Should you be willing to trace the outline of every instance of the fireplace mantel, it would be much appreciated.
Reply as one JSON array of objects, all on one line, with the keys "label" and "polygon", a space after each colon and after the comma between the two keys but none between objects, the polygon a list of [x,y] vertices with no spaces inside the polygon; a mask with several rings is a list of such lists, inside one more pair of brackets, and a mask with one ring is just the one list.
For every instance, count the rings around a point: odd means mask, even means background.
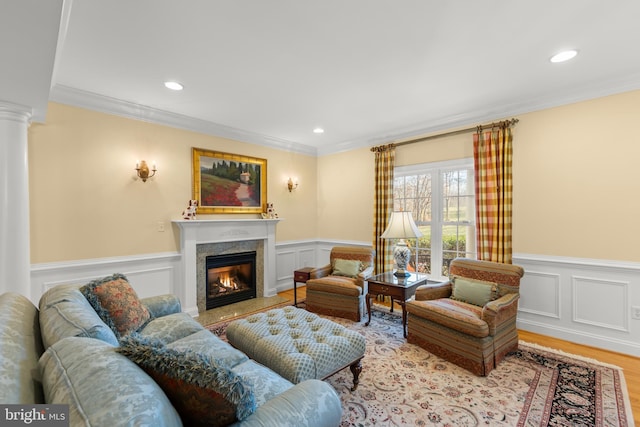
[{"label": "fireplace mantel", "polygon": [[198,316],[196,283],[197,279],[197,258],[196,247],[200,244],[255,240],[264,240],[264,296],[267,297],[276,295],[276,261],[275,238],[276,225],[281,219],[216,219],[214,220],[177,220],[171,221],[180,228],[180,233],[182,264],[182,282],[176,290],[183,304],[183,310],[193,316]]}]

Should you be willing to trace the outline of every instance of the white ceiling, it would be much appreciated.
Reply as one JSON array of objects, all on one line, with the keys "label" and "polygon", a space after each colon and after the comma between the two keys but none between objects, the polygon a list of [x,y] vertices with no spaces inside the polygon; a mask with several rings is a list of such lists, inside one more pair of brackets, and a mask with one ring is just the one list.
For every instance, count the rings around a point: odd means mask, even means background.
[{"label": "white ceiling", "polygon": [[[636,0],[484,0],[268,0],[111,0],[107,1],[65,0],[68,22],[64,18],[52,81],[51,100],[162,122],[255,143],[280,146],[311,154],[322,154],[360,146],[370,146],[420,134],[496,120],[539,109],[640,88],[640,2]],[[566,48],[577,48],[580,54],[569,63],[551,64],[548,57]],[[167,79],[179,80],[186,88],[180,92],[168,91],[162,84]],[[318,125],[326,130],[321,136],[311,132]]]}]

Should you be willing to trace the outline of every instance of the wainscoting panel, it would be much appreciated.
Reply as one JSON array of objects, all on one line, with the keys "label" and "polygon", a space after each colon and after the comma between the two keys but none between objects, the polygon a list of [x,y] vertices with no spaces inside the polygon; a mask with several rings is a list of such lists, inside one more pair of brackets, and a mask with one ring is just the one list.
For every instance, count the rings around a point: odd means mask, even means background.
[{"label": "wainscoting panel", "polygon": [[334,246],[350,246],[347,244],[339,244],[329,245],[323,244],[325,245],[320,245],[318,248],[318,257],[317,257],[319,264],[318,263],[319,266],[328,265],[330,262],[330,254],[333,247]]},{"label": "wainscoting panel", "polygon": [[317,267],[320,265],[316,265],[317,261],[316,251],[315,247],[309,247],[307,248],[303,247],[298,250],[298,267]]},{"label": "wainscoting panel", "polygon": [[[524,254],[515,254],[513,262],[526,269],[521,284],[521,297],[518,315],[518,328],[525,330],[640,357],[640,319],[632,318],[632,307],[640,307],[640,264],[624,262],[567,258]],[[180,281],[184,275],[181,271],[182,260],[179,252],[31,265],[31,300],[37,304],[43,292],[52,287],[66,283],[84,284],[93,279],[110,275],[117,272],[125,274],[141,297],[172,293],[182,299]],[[371,246],[368,242],[320,240],[276,242],[276,284],[268,284],[278,292],[293,288],[293,270],[307,266],[318,267],[328,264],[330,251],[333,246]]]},{"label": "wainscoting panel", "polygon": [[140,298],[170,293],[175,294],[176,284],[179,279],[180,259],[180,254],[174,253],[165,253],[138,256],[85,260],[32,265],[31,272],[31,290],[32,300],[36,305],[43,293],[54,286],[71,283],[78,284],[85,284],[92,280],[120,273],[125,275]]},{"label": "wainscoting panel", "polygon": [[607,329],[611,329],[628,332],[629,319],[627,307],[630,306],[627,295],[629,282],[623,281],[602,280],[597,278],[573,276],[572,280],[573,322],[596,326]]},{"label": "wainscoting panel", "polygon": [[293,288],[293,273],[296,269],[308,266],[312,267],[316,266],[315,261],[316,247],[314,242],[306,241],[297,241],[293,242],[276,243],[276,261],[277,279],[276,288],[278,293]]},{"label": "wainscoting panel", "polygon": [[293,271],[296,269],[298,264],[296,259],[297,257],[297,251],[290,249],[280,251],[276,247],[276,276],[278,283],[288,280],[292,280],[293,276]]},{"label": "wainscoting panel", "polygon": [[520,291],[521,297],[519,303],[519,310],[539,316],[543,316],[558,319],[560,318],[560,277],[558,274],[536,271],[526,271]]},{"label": "wainscoting panel", "polygon": [[151,296],[174,293],[173,283],[177,273],[176,271],[177,267],[173,266],[167,266],[165,267],[149,268],[141,270],[130,270],[125,274],[131,284],[135,284],[134,288],[139,297],[143,298]]},{"label": "wainscoting panel", "polygon": [[525,275],[521,282],[521,296],[518,315],[518,328],[551,336],[586,345],[603,348],[640,357],[640,319],[632,319],[632,306],[640,306],[640,264],[619,261],[569,258],[522,254],[514,254],[512,263],[520,265],[525,269]]}]

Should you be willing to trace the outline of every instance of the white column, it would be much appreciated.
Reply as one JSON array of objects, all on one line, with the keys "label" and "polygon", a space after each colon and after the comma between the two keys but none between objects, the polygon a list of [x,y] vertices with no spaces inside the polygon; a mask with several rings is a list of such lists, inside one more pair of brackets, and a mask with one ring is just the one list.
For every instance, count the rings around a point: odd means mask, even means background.
[{"label": "white column", "polygon": [[31,298],[30,274],[29,196],[28,171],[28,129],[31,118],[31,109],[4,102],[0,102],[0,292],[13,291]]}]

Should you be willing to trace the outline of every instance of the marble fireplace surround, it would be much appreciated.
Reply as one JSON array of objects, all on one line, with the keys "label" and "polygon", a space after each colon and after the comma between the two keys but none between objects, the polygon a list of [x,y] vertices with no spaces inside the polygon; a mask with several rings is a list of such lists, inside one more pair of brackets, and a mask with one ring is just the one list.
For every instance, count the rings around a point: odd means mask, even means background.
[{"label": "marble fireplace surround", "polygon": [[184,311],[195,317],[199,312],[204,311],[204,293],[205,286],[204,269],[199,263],[208,255],[226,254],[239,252],[256,251],[256,279],[257,295],[267,297],[276,295],[276,260],[275,237],[276,226],[280,219],[220,219],[210,220],[176,220],[172,222],[180,228],[181,255],[182,261],[181,276],[182,280],[177,284],[175,291],[182,301]]}]

